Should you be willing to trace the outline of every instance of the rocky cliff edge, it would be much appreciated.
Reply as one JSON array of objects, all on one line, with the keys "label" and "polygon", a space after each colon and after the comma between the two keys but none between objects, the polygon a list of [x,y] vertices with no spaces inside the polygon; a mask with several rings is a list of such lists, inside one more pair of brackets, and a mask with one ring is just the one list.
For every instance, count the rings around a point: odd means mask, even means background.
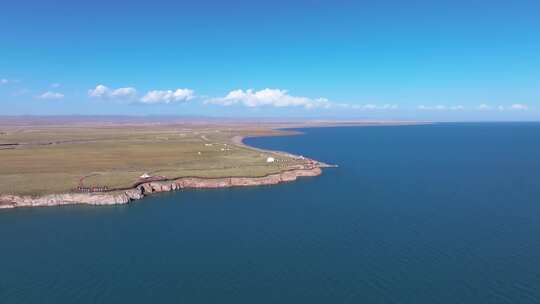
[{"label": "rocky cliff edge", "polygon": [[73,193],[53,194],[36,197],[28,196],[6,195],[0,195],[0,209],[23,207],[31,207],[54,206],[77,204],[98,205],[109,205],[126,204],[134,200],[142,199],[146,195],[154,193],[184,189],[226,188],[227,187],[268,185],[294,181],[299,177],[319,176],[322,172],[319,166],[307,169],[296,169],[268,175],[263,177],[240,177],[218,178],[201,178],[189,177],[165,181],[155,181],[143,183],[132,189],[97,193]]}]

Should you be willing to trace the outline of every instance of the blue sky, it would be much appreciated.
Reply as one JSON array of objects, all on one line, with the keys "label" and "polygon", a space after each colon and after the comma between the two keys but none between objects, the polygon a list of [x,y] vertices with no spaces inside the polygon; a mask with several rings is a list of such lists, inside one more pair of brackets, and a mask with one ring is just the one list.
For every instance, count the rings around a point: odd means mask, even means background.
[{"label": "blue sky", "polygon": [[21,1],[2,2],[0,15],[0,115],[85,114],[250,116],[464,120],[540,120],[540,2],[536,1],[163,1],[53,1]]}]

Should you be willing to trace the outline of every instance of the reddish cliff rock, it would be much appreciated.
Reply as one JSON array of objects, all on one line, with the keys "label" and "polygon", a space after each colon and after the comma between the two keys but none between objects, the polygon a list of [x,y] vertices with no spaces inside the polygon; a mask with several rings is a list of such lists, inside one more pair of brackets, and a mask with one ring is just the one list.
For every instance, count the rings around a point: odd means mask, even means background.
[{"label": "reddish cliff rock", "polygon": [[175,180],[165,181],[153,181],[141,184],[133,189],[118,191],[95,193],[76,193],[54,194],[37,197],[10,195],[0,195],[0,209],[5,208],[50,206],[55,206],[73,204],[104,205],[126,204],[133,200],[141,199],[146,195],[153,193],[178,190],[183,189],[223,188],[227,187],[269,185],[294,181],[299,177],[306,177],[317,176],[321,174],[321,169],[317,167],[305,169],[295,169],[262,177],[241,177],[219,178],[180,178]]}]

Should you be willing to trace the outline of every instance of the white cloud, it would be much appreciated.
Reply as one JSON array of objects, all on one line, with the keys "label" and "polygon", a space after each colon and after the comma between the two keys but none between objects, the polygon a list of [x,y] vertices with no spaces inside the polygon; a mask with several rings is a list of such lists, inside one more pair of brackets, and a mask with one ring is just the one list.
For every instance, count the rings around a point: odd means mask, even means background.
[{"label": "white cloud", "polygon": [[382,104],[384,105],[370,104],[361,105],[353,104],[354,105],[346,104],[340,104],[341,107],[347,108],[363,110],[395,110],[399,108],[400,107],[396,104]]},{"label": "white cloud", "polygon": [[418,110],[433,111],[460,111],[465,110],[465,107],[461,105],[454,105],[450,106],[442,105],[429,106],[421,105],[417,107]]},{"label": "white cloud", "polygon": [[307,109],[318,107],[328,108],[333,105],[325,98],[318,98],[314,99],[306,97],[301,97],[289,95],[287,90],[273,89],[266,88],[262,90],[256,91],[249,89],[244,91],[240,89],[231,91],[224,97],[220,98],[215,98],[205,101],[205,103],[217,104],[219,105],[228,106],[238,104],[248,107],[259,107],[263,106],[278,107],[303,107]]},{"label": "white cloud", "polygon": [[22,81],[18,79],[16,79],[0,78],[0,85],[10,84],[19,83]]},{"label": "white cloud", "polygon": [[107,87],[103,85],[97,85],[95,89],[92,89],[88,90],[88,94],[90,97],[101,98],[107,96],[110,91],[111,90]]},{"label": "white cloud", "polygon": [[181,89],[179,88],[174,91],[170,90],[154,90],[150,91],[140,99],[140,102],[147,104],[166,103],[188,101],[195,97],[193,90],[189,89]]},{"label": "white cloud", "polygon": [[[522,104],[513,104],[510,106],[501,106],[503,105],[494,106],[483,103],[472,109],[479,111],[497,111],[516,110],[525,111],[529,109],[528,105]],[[451,106],[439,105],[433,106],[429,106],[421,105],[417,107],[420,110],[444,111],[461,111],[467,109],[461,105]]]},{"label": "white cloud", "polygon": [[[477,110],[486,111],[492,110],[494,108],[491,106],[486,104],[482,104],[477,107]],[[499,106],[499,109],[501,110],[505,109],[501,106]]]},{"label": "white cloud", "polygon": [[431,111],[432,110],[436,110],[440,111],[448,109],[443,105],[429,106],[421,105],[417,107],[420,110],[427,110]]},{"label": "white cloud", "polygon": [[240,89],[231,91],[224,97],[207,99],[204,103],[211,104],[215,104],[225,106],[240,105],[251,108],[260,107],[274,107],[278,108],[293,107],[301,107],[307,109],[344,109],[372,111],[391,110],[395,110],[400,107],[396,104],[384,104],[380,105],[374,104],[367,104],[335,103],[330,101],[326,98],[314,98],[290,95],[287,90],[275,89],[266,88],[258,91],[250,89],[244,90]]},{"label": "white cloud", "polygon": [[64,94],[56,92],[55,92],[48,91],[38,96],[39,99],[55,100],[62,99],[64,98]]},{"label": "white cloud", "polygon": [[130,99],[135,97],[137,93],[136,89],[131,87],[127,87],[115,89],[111,89],[104,85],[100,85],[95,86],[97,88],[88,90],[88,94],[90,97],[104,99]]},{"label": "white cloud", "polygon": [[114,98],[134,98],[137,93],[136,89],[135,89],[131,87],[126,87],[124,88],[120,88],[116,89],[111,92],[111,96]]},{"label": "white cloud", "polygon": [[465,107],[461,105],[457,105],[453,106],[450,106],[449,109],[453,111],[460,111],[465,109]]},{"label": "white cloud", "polygon": [[525,111],[529,109],[527,105],[523,104],[512,104],[510,107],[511,110],[520,110]]},{"label": "white cloud", "polygon": [[481,104],[475,109],[482,111],[489,111],[496,110],[500,111],[511,110],[523,111],[527,111],[529,108],[527,105],[523,104],[513,104],[509,106],[501,106],[503,105],[493,106],[485,104]]}]

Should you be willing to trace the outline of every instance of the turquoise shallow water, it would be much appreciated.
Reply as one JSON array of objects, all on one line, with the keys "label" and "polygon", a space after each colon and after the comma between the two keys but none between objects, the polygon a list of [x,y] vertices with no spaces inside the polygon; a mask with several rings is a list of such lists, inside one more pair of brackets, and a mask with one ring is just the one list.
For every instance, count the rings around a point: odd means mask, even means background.
[{"label": "turquoise shallow water", "polygon": [[301,136],[247,139],[248,144],[306,155],[326,162],[340,164],[339,168],[326,170],[322,176],[271,187],[223,189],[160,194],[126,206],[104,207],[77,206],[0,211],[0,303],[403,303],[540,303],[540,124],[517,124],[445,124],[425,126],[333,128],[309,129]]}]

